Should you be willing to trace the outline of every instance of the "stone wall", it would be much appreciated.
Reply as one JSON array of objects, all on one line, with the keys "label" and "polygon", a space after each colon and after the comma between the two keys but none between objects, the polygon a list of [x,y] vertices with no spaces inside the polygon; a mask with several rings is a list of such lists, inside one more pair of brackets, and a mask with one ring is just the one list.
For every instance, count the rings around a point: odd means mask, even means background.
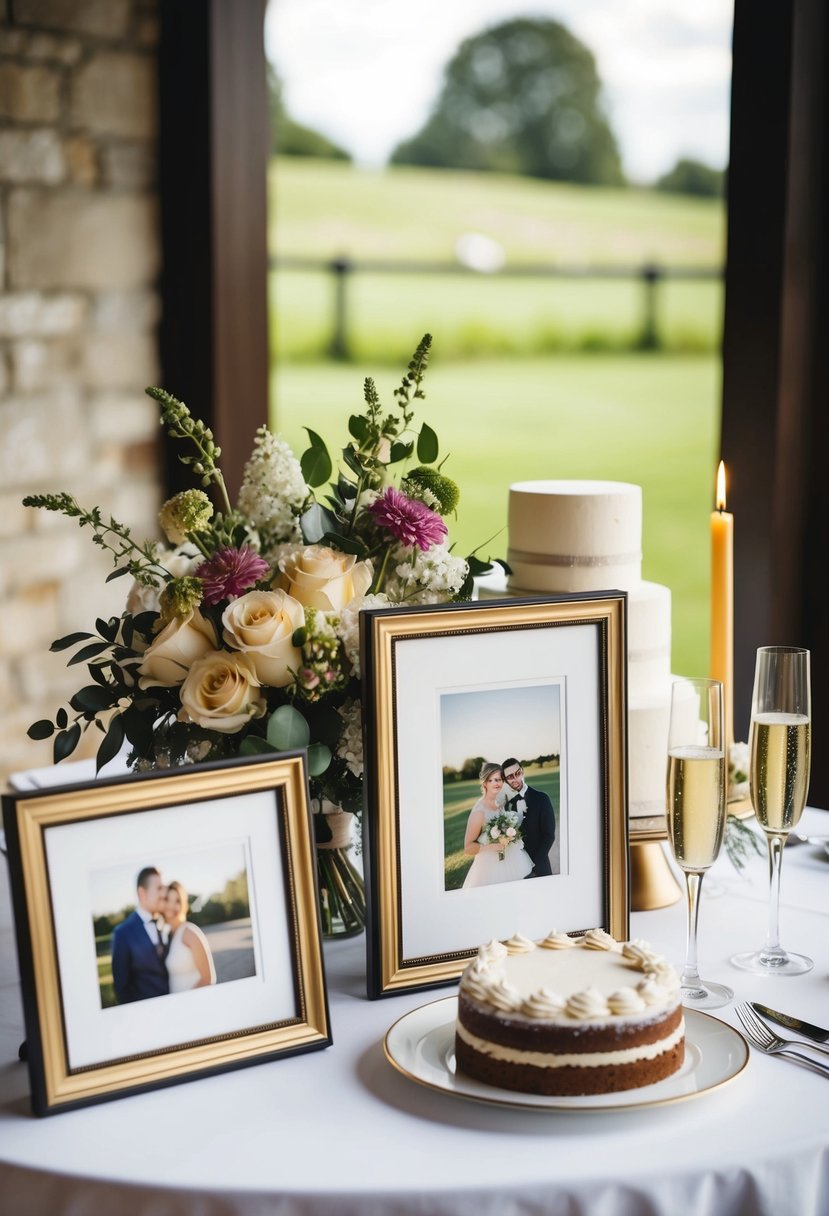
[{"label": "stone wall", "polygon": [[[65,668],[65,656],[48,654],[49,643],[60,634],[93,627],[95,617],[121,611],[124,583],[103,583],[110,564],[73,521],[20,505],[26,493],[67,490],[86,506],[97,504],[143,536],[154,535],[160,494],[157,411],[142,389],[159,380],[157,341],[160,236],[158,223],[156,82],[158,23],[157,0],[0,0],[0,740],[0,780],[11,771],[51,763],[51,744],[30,742],[25,733],[32,720],[49,716],[80,685],[82,668]],[[92,755],[100,737],[95,731],[84,750]]]}]

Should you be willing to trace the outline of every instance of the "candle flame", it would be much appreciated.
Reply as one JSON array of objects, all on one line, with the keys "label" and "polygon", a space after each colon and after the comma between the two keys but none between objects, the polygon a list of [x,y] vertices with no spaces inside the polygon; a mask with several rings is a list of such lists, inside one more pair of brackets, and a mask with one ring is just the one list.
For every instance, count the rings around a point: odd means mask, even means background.
[{"label": "candle flame", "polygon": [[724,462],[721,460],[718,467],[716,489],[716,509],[719,511],[724,511],[726,507],[725,476],[725,469]]}]

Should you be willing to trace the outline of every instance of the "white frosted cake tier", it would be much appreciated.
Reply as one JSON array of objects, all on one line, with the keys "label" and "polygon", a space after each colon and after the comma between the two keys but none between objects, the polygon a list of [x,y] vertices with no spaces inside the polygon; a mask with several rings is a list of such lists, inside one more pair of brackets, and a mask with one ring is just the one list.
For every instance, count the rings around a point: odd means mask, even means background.
[{"label": "white frosted cake tier", "polygon": [[[632,818],[666,814],[666,785],[670,712],[673,682],[682,678],[669,675],[662,689],[643,696],[629,696],[628,709],[628,758],[629,814]],[[683,702],[688,724],[699,720],[699,702],[691,684],[685,684],[686,692]]]},{"label": "white frosted cake tier", "polygon": [[516,590],[557,593],[597,590],[605,588],[632,589],[641,581],[642,491],[638,485],[613,481],[556,480],[519,482],[510,486],[508,519],[509,541],[507,560],[511,568],[510,587]]},{"label": "white frosted cake tier", "polygon": [[627,626],[628,630],[628,699],[663,693],[671,678],[671,593],[669,588],[660,584],[644,581],[628,592]]}]

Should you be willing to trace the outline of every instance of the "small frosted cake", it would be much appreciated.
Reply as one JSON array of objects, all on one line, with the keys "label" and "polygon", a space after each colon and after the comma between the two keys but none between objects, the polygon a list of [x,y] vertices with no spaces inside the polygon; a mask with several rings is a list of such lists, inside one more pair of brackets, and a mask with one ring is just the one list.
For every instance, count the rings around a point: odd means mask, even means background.
[{"label": "small frosted cake", "polygon": [[517,934],[506,943],[490,942],[466,968],[460,982],[455,1044],[457,1068],[475,1079],[505,1089],[545,1095],[605,1094],[640,1087],[667,1078],[681,1067],[684,1057],[684,1023],[679,995],[679,978],[674,968],[639,940],[620,944],[602,930],[592,930],[578,939],[554,931],[537,944]]}]

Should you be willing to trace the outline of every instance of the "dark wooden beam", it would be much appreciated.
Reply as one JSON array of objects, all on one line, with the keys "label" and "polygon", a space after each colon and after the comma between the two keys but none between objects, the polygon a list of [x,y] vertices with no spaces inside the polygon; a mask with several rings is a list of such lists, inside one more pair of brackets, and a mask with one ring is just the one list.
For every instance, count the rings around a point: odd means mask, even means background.
[{"label": "dark wooden beam", "polygon": [[[729,506],[735,512],[735,733],[746,739],[756,647],[776,643],[803,645],[812,651],[814,719],[817,727],[829,718],[829,628],[823,555],[829,540],[829,480],[824,464],[827,435],[827,280],[829,265],[824,218],[829,211],[827,187],[827,12],[821,0],[736,0],[735,8],[723,393],[722,452],[730,471]],[[829,751],[814,749],[810,801],[829,807]]]},{"label": "dark wooden beam", "polygon": [[[164,0],[161,11],[160,90],[160,143],[163,264],[162,283],[163,315],[160,337],[163,384],[211,426],[223,451],[222,466],[232,495],[236,492],[256,427],[267,421],[268,377],[266,179],[269,136],[263,30],[264,0]],[[174,452],[168,450],[166,468],[170,493],[190,483]]]}]

